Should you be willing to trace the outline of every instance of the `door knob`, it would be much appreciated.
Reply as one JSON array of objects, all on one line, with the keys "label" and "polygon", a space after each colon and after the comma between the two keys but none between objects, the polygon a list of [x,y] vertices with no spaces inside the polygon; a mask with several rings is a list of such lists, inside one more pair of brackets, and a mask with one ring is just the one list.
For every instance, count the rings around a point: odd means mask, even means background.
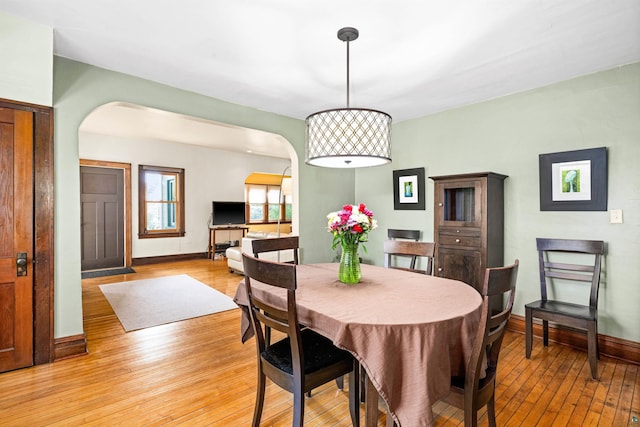
[{"label": "door knob", "polygon": [[19,276],[26,276],[27,274],[27,253],[25,252],[20,252],[22,253],[17,253],[16,258],[16,275]]}]

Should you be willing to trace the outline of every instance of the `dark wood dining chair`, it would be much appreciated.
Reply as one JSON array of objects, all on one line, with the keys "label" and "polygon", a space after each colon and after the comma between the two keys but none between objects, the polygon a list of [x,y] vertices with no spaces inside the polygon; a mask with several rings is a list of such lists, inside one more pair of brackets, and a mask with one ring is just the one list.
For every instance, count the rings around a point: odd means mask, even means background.
[{"label": "dark wood dining chair", "polygon": [[[400,240],[419,241],[421,232],[418,230],[396,229],[388,229],[387,238],[391,240],[395,240],[400,239]],[[410,260],[410,264],[409,268],[415,269],[415,264],[418,257],[409,255]],[[397,256],[402,256],[401,254]]]},{"label": "dark wood dining chair", "polygon": [[[519,262],[516,258],[514,264],[504,267],[486,268],[481,295],[483,299],[480,323],[475,337],[472,352],[464,376],[452,377],[450,393],[444,400],[448,403],[464,410],[464,423],[465,427],[477,426],[477,411],[486,405],[489,426],[496,427],[495,412],[495,390],[497,369],[500,350],[506,326],[511,313],[514,301]],[[495,308],[491,303],[492,297],[502,297],[505,302],[501,312],[495,312]],[[486,359],[486,370],[484,363]]]},{"label": "dark wood dining chair", "polygon": [[284,250],[293,250],[293,264],[299,264],[299,236],[289,236],[291,237],[286,237],[262,239],[257,239],[252,241],[252,251],[255,257],[259,258],[259,254],[267,252],[272,252]]},{"label": "dark wood dining chair", "polygon": [[[393,268],[425,274],[432,275],[433,271],[434,243],[430,242],[402,241],[400,240],[384,240],[384,250],[385,258],[384,265],[388,268]],[[413,256],[412,264],[407,268],[398,266],[392,264],[392,256]],[[425,269],[415,269],[415,260],[418,258],[424,258],[425,265]]]},{"label": "dark wood dining chair", "polygon": [[[584,330],[587,334],[587,349],[592,378],[598,379],[598,361],[599,355],[597,326],[598,310],[598,298],[602,257],[604,253],[604,241],[536,238],[538,252],[541,299],[525,305],[525,356],[530,359],[533,341],[533,318],[542,319],[543,344],[548,347],[548,325],[549,321]],[[588,304],[580,304],[548,298],[548,288],[564,286],[581,282],[590,284],[590,290]]]},{"label": "dark wood dining chair", "polygon": [[[249,304],[249,313],[256,340],[258,379],[253,421],[252,426],[259,427],[262,415],[267,377],[282,388],[293,394],[293,426],[302,426],[304,418],[305,393],[317,387],[349,373],[349,403],[351,419],[354,426],[359,426],[359,364],[349,352],[338,348],[327,338],[309,329],[302,329],[299,325],[296,300],[297,277],[295,264],[273,262],[259,259],[245,253],[243,259],[245,282]],[[286,308],[279,308],[254,294],[252,288],[252,280],[258,281],[266,285],[286,290],[287,299]],[[274,343],[265,342],[264,330],[266,326],[286,334],[286,337]]]}]

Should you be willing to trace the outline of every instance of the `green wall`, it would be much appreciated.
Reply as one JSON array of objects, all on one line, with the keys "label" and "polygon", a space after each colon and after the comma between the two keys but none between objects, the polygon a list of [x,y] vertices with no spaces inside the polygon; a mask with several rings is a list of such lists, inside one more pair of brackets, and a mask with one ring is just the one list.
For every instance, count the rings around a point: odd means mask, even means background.
[{"label": "green wall", "polygon": [[324,169],[304,166],[304,121],[294,119],[229,103],[145,80],[57,57],[54,61],[54,100],[55,225],[55,253],[54,334],[56,338],[83,333],[80,257],[80,229],[78,129],[85,117],[98,106],[115,101],[121,101],[280,134],[293,146],[301,163],[299,167],[300,231],[303,262],[327,261],[331,259],[330,236],[326,231],[326,212],[354,199],[354,171]]},{"label": "green wall", "polygon": [[[300,230],[303,262],[331,261],[330,236],[326,231],[326,214],[346,203],[366,202],[375,213],[381,228],[371,234],[366,257],[372,263],[382,264],[382,244],[387,228],[420,228],[426,240],[433,239],[433,183],[427,179],[427,209],[423,211],[393,211],[392,170],[425,167],[427,176],[492,170],[509,176],[505,183],[505,263],[519,257],[521,264],[514,313],[523,315],[523,304],[538,298],[535,236],[600,239],[608,242],[600,300],[600,333],[640,342],[640,313],[636,306],[640,298],[640,208],[640,173],[636,165],[640,157],[640,64],[635,64],[466,107],[395,124],[393,128],[393,163],[387,166],[353,171],[316,168],[304,165],[304,125],[302,121],[229,103],[61,58],[54,58],[55,151],[55,337],[62,337],[83,333],[80,268],[78,130],[83,119],[97,106],[114,101],[124,101],[280,134],[291,143],[299,158]],[[608,212],[540,212],[538,194],[538,154],[608,146],[609,164],[609,208],[624,210],[624,224],[608,224]]]},{"label": "green wall", "polygon": [[[427,177],[460,173],[491,171],[510,176],[505,180],[505,263],[520,258],[520,265],[514,314],[524,315],[524,304],[539,298],[535,237],[592,239],[603,240],[608,244],[599,302],[599,333],[639,342],[640,337],[640,170],[640,64],[637,63],[521,93],[396,124],[393,128],[392,164],[381,168],[357,170],[355,181],[356,200],[369,204],[379,222],[380,230],[372,232],[368,246],[370,262],[382,265],[382,244],[387,228],[416,228],[422,230],[424,240],[433,240],[433,181],[426,179],[426,211],[393,211],[392,170],[424,167]],[[541,212],[539,208],[538,154],[601,147],[608,148],[608,209],[623,209],[624,224],[610,224],[608,212]],[[589,295],[572,291],[570,296],[586,304]]]}]

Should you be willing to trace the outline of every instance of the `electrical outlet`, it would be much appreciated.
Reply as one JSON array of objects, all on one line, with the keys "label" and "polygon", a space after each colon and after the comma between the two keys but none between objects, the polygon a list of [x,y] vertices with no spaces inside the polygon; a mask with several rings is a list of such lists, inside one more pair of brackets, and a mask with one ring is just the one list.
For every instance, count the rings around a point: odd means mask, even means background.
[{"label": "electrical outlet", "polygon": [[611,210],[610,211],[610,223],[615,224],[619,224],[623,223],[622,209],[613,209]]}]

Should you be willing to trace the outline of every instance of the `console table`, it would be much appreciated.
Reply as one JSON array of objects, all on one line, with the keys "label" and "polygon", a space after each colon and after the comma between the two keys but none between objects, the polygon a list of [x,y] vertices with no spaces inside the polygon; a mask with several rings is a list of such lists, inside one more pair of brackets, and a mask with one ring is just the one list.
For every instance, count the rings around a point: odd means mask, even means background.
[{"label": "console table", "polygon": [[[250,227],[240,226],[223,226],[221,227],[209,227],[209,238],[208,253],[207,255],[209,259],[214,259],[214,254],[219,253],[224,253],[226,249],[232,246],[231,242],[232,242],[231,234],[234,232],[242,232],[240,239],[246,236],[246,234]],[[225,231],[229,233],[229,239],[222,243],[216,243],[216,233],[221,231]]]}]

